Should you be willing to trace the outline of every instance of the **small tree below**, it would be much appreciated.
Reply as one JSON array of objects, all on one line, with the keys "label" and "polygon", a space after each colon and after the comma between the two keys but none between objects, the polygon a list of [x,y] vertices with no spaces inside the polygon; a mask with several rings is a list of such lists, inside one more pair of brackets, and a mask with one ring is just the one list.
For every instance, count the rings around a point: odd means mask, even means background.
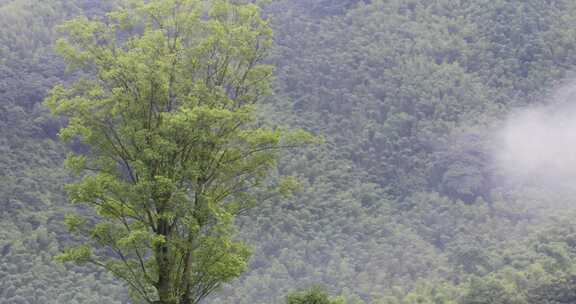
[{"label": "small tree below", "polygon": [[340,298],[332,299],[329,296],[322,288],[318,287],[314,287],[309,290],[298,292],[293,293],[287,296],[286,300],[286,304],[345,304],[344,300]]}]

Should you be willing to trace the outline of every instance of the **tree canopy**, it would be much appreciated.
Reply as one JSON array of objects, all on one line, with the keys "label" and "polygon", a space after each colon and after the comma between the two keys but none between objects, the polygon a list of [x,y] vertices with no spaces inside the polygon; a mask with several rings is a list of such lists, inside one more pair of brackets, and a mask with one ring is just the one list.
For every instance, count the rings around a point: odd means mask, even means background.
[{"label": "tree canopy", "polygon": [[56,86],[45,102],[53,113],[67,117],[67,126],[60,131],[61,139],[70,142],[78,139],[82,145],[77,153],[68,157],[67,164],[82,180],[67,187],[72,203],[92,206],[97,216],[87,219],[79,215],[68,215],[66,221],[71,231],[86,237],[90,242],[68,250],[58,258],[63,261],[89,262],[105,268],[127,283],[133,296],[149,303],[176,304],[198,303],[221,285],[240,275],[247,267],[249,248],[232,238],[235,215],[253,206],[276,187],[285,186],[280,191],[289,190],[293,182],[276,185],[266,179],[275,164],[279,150],[296,146],[313,138],[304,132],[287,133],[278,128],[259,125],[255,112],[257,102],[269,94],[272,67],[262,63],[270,49],[272,32],[257,6],[250,4],[234,4],[227,1],[161,0],[155,1],[133,1],[130,5],[107,14],[106,21],[90,20],[83,16],[67,22],[61,27],[67,36],[57,42],[58,49],[72,68],[80,68],[85,75],[70,87]]}]

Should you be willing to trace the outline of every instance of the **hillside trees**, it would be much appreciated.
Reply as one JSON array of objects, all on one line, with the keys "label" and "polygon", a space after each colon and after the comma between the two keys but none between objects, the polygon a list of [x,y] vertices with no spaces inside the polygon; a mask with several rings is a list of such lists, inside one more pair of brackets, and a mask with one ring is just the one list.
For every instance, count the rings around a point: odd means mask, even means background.
[{"label": "hillside trees", "polygon": [[[279,173],[299,176],[306,189],[292,198],[252,209],[239,219],[243,225],[239,237],[253,247],[250,271],[210,299],[210,303],[281,303],[290,290],[322,282],[331,294],[342,294],[346,299],[360,298],[369,303],[436,303],[477,302],[498,293],[501,300],[519,298],[530,303],[570,301],[573,284],[572,240],[551,240],[544,246],[528,246],[523,239],[542,227],[541,220],[553,212],[565,214],[574,207],[568,196],[525,188],[512,191],[493,174],[486,139],[486,117],[497,121],[511,107],[535,102],[574,65],[575,4],[567,0],[500,0],[494,1],[426,0],[278,0],[269,5],[276,40],[273,61],[278,67],[275,96],[267,105],[266,120],[304,127],[325,134],[327,143],[283,158]],[[115,0],[0,0],[0,271],[0,303],[126,303],[126,296],[119,284],[93,267],[55,264],[51,259],[71,239],[61,226],[63,213],[75,207],[67,206],[60,186],[69,180],[61,166],[64,149],[54,138],[59,123],[47,117],[39,102],[55,82],[66,81],[61,58],[52,53],[53,26],[77,14],[102,16]],[[119,45],[132,34],[120,34]],[[141,33],[144,29],[137,25],[132,33]],[[470,277],[478,278],[468,287]]]},{"label": "hillside trees", "polygon": [[[275,301],[270,295],[287,286],[304,286],[311,283],[324,283],[333,292],[359,295],[368,302],[393,292],[396,287],[406,290],[413,288],[418,278],[463,281],[472,275],[482,276],[501,267],[501,256],[497,248],[508,247],[510,240],[526,237],[525,226],[544,213],[528,206],[526,198],[499,194],[502,188],[490,164],[489,125],[503,117],[510,107],[543,100],[542,95],[564,76],[574,59],[568,50],[573,48],[574,11],[569,1],[521,1],[515,0],[470,2],[453,0],[431,1],[379,0],[359,3],[341,15],[321,11],[321,5],[307,13],[301,1],[277,1],[272,5],[277,43],[278,87],[273,106],[283,111],[279,117],[325,134],[327,145],[301,154],[296,165],[288,162],[283,168],[306,182],[306,191],[289,204],[270,204],[268,218],[260,217],[247,239],[259,246],[252,269],[222,303],[239,299],[246,303]],[[323,1],[310,1],[307,8]]]},{"label": "hillside trees", "polygon": [[286,303],[289,304],[344,304],[343,299],[339,298],[335,299],[331,299],[327,293],[320,287],[312,287],[311,289],[303,291],[297,292],[292,293],[287,296]]},{"label": "hillside trees", "polygon": [[87,244],[67,250],[59,260],[100,265],[127,283],[134,298],[150,303],[173,304],[197,303],[223,284],[238,276],[246,269],[250,249],[233,238],[234,216],[277,190],[281,193],[293,186],[293,182],[278,182],[276,186],[266,179],[276,161],[279,149],[291,147],[313,139],[305,132],[288,133],[276,128],[265,127],[256,119],[256,103],[269,93],[272,67],[262,63],[271,45],[271,31],[256,5],[233,4],[227,1],[158,0],[154,1],[137,1],[107,15],[106,23],[81,17],[68,22],[62,27],[67,36],[58,42],[58,49],[72,68],[82,68],[87,76],[68,88],[56,86],[45,102],[54,114],[68,117],[68,125],[59,133],[64,140],[73,141],[78,138],[88,151],[68,158],[67,165],[82,176],[81,181],[68,186],[71,202],[94,207],[97,219],[71,215],[66,219],[71,231],[84,236]]},{"label": "hillside trees", "polygon": [[81,12],[74,1],[54,0],[39,1],[31,0],[0,1],[0,279],[0,303],[52,304],[57,303],[103,303],[120,304],[125,296],[118,284],[102,271],[97,271],[92,267],[64,266],[53,261],[53,257],[65,241],[70,239],[62,222],[62,215],[68,208],[61,186],[70,178],[61,165],[65,154],[64,148],[55,141],[58,124],[49,118],[47,111],[40,103],[48,90],[64,77],[62,61],[53,51],[55,33],[54,26]]}]

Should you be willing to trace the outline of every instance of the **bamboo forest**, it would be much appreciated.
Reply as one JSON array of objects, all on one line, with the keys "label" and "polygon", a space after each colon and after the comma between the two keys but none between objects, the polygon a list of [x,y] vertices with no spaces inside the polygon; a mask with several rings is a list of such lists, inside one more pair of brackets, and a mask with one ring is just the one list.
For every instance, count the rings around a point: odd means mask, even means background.
[{"label": "bamboo forest", "polygon": [[576,0],[0,0],[0,304],[555,304],[576,304]]}]

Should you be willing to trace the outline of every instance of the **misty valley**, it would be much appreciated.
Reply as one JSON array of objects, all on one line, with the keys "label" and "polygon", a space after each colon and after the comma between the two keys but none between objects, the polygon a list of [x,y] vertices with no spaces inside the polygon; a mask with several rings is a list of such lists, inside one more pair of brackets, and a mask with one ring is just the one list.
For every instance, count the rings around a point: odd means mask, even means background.
[{"label": "misty valley", "polygon": [[281,304],[576,304],[576,1],[566,0],[103,0],[0,0],[0,304]]}]

